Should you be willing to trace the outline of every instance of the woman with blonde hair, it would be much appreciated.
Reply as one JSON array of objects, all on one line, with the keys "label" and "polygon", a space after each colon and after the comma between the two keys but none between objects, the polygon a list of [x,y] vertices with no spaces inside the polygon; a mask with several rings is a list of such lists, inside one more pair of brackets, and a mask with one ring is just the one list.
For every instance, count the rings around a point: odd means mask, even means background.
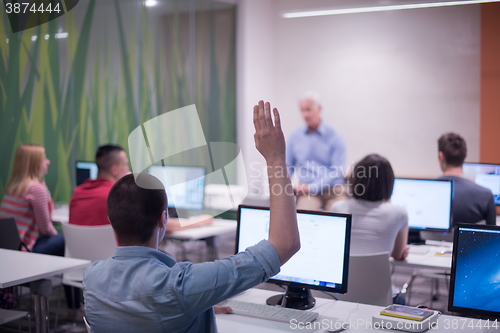
[{"label": "woman with blonde hair", "polygon": [[11,217],[15,219],[21,241],[28,250],[33,252],[56,255],[64,255],[64,239],[62,233],[58,234],[52,224],[51,215],[53,208],[53,203],[48,189],[43,181],[43,176],[47,174],[50,161],[46,158],[44,146],[32,144],[23,144],[16,149],[12,172],[6,187],[5,195],[0,206],[0,218]]}]

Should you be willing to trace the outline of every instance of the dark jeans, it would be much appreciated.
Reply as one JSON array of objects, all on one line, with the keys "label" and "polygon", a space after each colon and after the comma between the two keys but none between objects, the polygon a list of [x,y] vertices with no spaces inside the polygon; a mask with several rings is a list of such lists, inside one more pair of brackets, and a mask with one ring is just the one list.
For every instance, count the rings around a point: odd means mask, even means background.
[{"label": "dark jeans", "polygon": [[65,246],[64,237],[63,233],[59,233],[54,236],[43,236],[39,237],[33,248],[32,252],[37,253],[53,255],[60,256],[64,256],[64,252]]},{"label": "dark jeans", "polygon": [[[52,255],[60,256],[64,256],[65,245],[63,233],[59,233],[54,236],[43,236],[38,239],[33,248],[32,252],[36,253]],[[80,307],[81,299],[81,292],[79,288],[72,287],[64,285],[64,287],[66,298],[68,308],[72,309],[76,309]]]}]

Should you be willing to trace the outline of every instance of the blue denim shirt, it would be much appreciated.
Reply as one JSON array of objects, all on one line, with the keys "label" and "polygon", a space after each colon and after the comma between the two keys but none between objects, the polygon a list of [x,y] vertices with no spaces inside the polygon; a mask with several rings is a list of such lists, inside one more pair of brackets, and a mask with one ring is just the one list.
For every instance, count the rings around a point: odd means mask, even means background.
[{"label": "blue denim shirt", "polygon": [[317,194],[324,190],[337,184],[344,184],[344,168],[346,160],[346,150],[344,141],[341,135],[334,129],[322,121],[314,133],[309,132],[307,126],[302,126],[291,135],[287,142],[286,162],[290,175],[297,171],[300,183],[309,184],[309,188],[312,194]]},{"label": "blue denim shirt", "polygon": [[221,260],[197,264],[186,262],[177,263],[174,259],[162,252],[151,248],[138,246],[118,247],[114,256],[106,260],[94,262],[85,270],[83,284],[86,316],[94,333],[125,332],[217,332],[215,318],[212,306],[224,300],[265,281],[279,272],[280,268],[279,258],[272,244],[264,240],[244,251]]}]

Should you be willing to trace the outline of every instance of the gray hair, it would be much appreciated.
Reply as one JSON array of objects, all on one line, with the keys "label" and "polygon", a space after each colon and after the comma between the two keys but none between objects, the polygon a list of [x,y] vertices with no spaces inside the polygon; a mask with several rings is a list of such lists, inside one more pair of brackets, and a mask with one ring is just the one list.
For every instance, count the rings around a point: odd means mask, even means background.
[{"label": "gray hair", "polygon": [[301,95],[299,102],[305,101],[307,100],[311,100],[315,106],[319,106],[320,104],[320,94],[314,91],[308,91]]}]

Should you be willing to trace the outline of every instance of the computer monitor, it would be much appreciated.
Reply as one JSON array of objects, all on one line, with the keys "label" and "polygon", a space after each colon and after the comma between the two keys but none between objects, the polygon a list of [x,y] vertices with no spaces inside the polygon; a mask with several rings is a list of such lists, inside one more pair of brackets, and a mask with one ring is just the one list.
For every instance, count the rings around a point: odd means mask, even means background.
[{"label": "computer monitor", "polygon": [[98,169],[97,165],[93,162],[77,161],[76,164],[76,182],[77,186],[82,184],[85,180],[89,178],[93,180],[97,178],[98,173]]},{"label": "computer monitor", "polygon": [[[286,299],[285,307],[304,309],[312,308],[315,304],[315,299],[311,296],[310,289],[339,293],[346,293],[347,289],[351,227],[351,215],[327,212],[298,210],[297,215],[298,226],[301,239],[301,249],[287,262],[282,266],[279,274],[272,277],[268,282],[287,286],[287,291],[285,295],[277,295],[267,299],[267,304],[274,305],[281,305],[284,297]],[[270,212],[269,208],[253,206],[240,205],[238,209],[238,218],[236,252],[240,252],[264,239],[268,238],[270,218]]]},{"label": "computer monitor", "polygon": [[495,203],[496,205],[500,205],[500,165],[489,164],[473,163],[463,163],[463,171],[465,178],[475,182],[477,184],[491,190],[493,194]]},{"label": "computer monitor", "polygon": [[[199,210],[203,209],[204,197],[205,168],[201,167],[169,166],[152,166],[148,168],[148,173],[159,179],[165,187],[168,199],[168,207],[177,210],[181,209],[188,210]],[[175,215],[170,209],[169,211],[170,216]]]},{"label": "computer monitor", "polygon": [[471,224],[456,224],[454,234],[454,239],[448,308],[449,311],[467,314],[482,315],[488,317],[500,318],[500,269],[498,264],[500,256],[500,226],[495,226]]},{"label": "computer monitor", "polygon": [[391,203],[405,208],[408,214],[409,229],[436,231],[448,231],[451,225],[453,190],[453,182],[449,180],[436,180],[418,179],[396,178],[395,180]]}]

